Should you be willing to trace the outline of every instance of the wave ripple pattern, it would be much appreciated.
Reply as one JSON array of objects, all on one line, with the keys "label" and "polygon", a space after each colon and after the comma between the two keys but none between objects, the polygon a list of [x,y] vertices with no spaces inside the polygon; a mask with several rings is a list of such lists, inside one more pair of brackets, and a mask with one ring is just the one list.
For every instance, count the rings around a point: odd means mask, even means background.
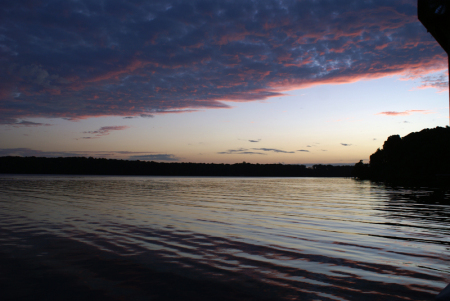
[{"label": "wave ripple pattern", "polygon": [[[449,195],[432,189],[418,189],[390,188],[369,182],[335,178],[236,178],[37,176],[4,176],[0,176],[0,253],[11,258],[40,260],[67,274],[79,275],[77,281],[108,295],[126,298],[137,295],[148,296],[140,287],[140,275],[129,275],[113,280],[111,275],[121,270],[112,268],[109,272],[95,270],[101,259],[109,258],[116,264],[123,262],[182,279],[227,285],[239,291],[242,300],[430,300],[450,282],[450,216]],[[161,295],[154,295],[153,300],[169,300]]]}]

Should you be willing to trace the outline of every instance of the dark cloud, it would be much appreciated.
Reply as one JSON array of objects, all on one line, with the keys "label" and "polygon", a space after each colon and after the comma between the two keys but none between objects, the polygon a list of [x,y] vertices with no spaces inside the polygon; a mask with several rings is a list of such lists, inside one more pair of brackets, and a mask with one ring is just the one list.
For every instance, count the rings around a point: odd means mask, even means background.
[{"label": "dark cloud", "polygon": [[[3,124],[12,125],[10,126],[17,127],[29,127],[46,126],[52,126],[52,124],[44,123],[39,123],[23,120],[7,119],[8,120],[4,120]],[[1,120],[0,123],[2,123]]]},{"label": "dark cloud", "polygon": [[241,148],[239,149],[231,149],[224,152],[219,152],[219,154],[228,154],[239,153],[245,151],[247,151],[247,149]]},{"label": "dark cloud", "polygon": [[102,136],[109,135],[111,131],[125,130],[126,129],[131,128],[128,126],[103,126],[105,127],[101,127],[99,130],[91,131],[85,131],[82,133],[88,134],[92,134],[96,136],[94,137],[82,137],[82,139],[93,139],[98,138]]},{"label": "dark cloud", "polygon": [[149,152],[118,151],[68,151],[54,152],[44,151],[27,148],[5,148],[0,150],[0,156],[17,156],[28,157],[32,156],[41,157],[85,157],[108,158],[118,158],[134,160],[142,160],[165,161],[179,161],[179,158],[172,154],[161,154]]},{"label": "dark cloud", "polygon": [[236,154],[253,155],[266,155],[266,154],[259,152],[255,152],[251,151],[248,149],[241,148],[239,149],[232,149],[222,152],[218,152],[218,154]]},{"label": "dark cloud", "polygon": [[113,153],[120,154],[125,154],[125,155],[127,154],[131,155],[144,154],[148,154],[151,152],[142,152],[126,151],[117,151]]},{"label": "dark cloud", "polygon": [[311,152],[308,150],[296,150],[299,152]]},{"label": "dark cloud", "polygon": [[8,148],[6,149],[0,149],[0,156],[17,156],[28,157],[32,156],[41,157],[73,157],[82,156],[84,155],[76,152],[52,152],[36,150],[28,148]]},{"label": "dark cloud", "polygon": [[129,159],[132,160],[151,161],[180,161],[180,158],[179,158],[172,154],[153,154],[149,155],[138,155],[130,156]]},{"label": "dark cloud", "polygon": [[292,151],[286,151],[277,149],[267,148],[253,148],[253,150],[256,150],[268,152],[285,153],[295,153]]},{"label": "dark cloud", "polygon": [[165,0],[124,0],[106,1],[88,0],[72,1],[58,0],[22,1],[3,0],[0,10],[0,121],[5,124],[29,117],[59,117],[73,120],[98,116],[149,117],[157,114],[190,112],[206,108],[230,108],[224,101],[253,101],[283,95],[283,91],[317,84],[350,82],[364,78],[375,78],[407,72],[416,78],[426,70],[443,70],[446,66],[446,55],[417,19],[416,1],[392,0],[363,1],[357,0],[272,0],[262,1],[240,0],[223,1],[207,0],[176,0],[169,3]]},{"label": "dark cloud", "polygon": [[256,143],[261,141],[261,139],[257,139],[259,140],[248,140],[249,142]]},{"label": "dark cloud", "polygon": [[342,146],[351,146],[352,144],[341,143]]},{"label": "dark cloud", "polygon": [[246,151],[240,153],[238,154],[251,155],[266,155],[266,154],[258,152]]},{"label": "dark cloud", "polygon": [[132,119],[140,117],[145,118],[153,118],[154,116],[155,115],[147,114],[141,114],[138,116],[127,116],[123,118],[126,119]]},{"label": "dark cloud", "polygon": [[433,75],[422,77],[421,82],[422,80],[422,85],[417,88],[435,88],[440,92],[448,91],[449,85],[449,81],[448,74],[440,73],[442,74],[437,75]]}]

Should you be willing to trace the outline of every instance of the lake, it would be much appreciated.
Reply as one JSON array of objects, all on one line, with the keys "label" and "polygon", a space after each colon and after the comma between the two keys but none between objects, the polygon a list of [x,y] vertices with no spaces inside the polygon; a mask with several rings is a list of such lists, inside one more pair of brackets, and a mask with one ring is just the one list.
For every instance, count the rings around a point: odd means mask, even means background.
[{"label": "lake", "polygon": [[64,176],[0,175],[0,288],[8,300],[52,300],[63,297],[67,300],[219,300],[432,300],[450,281],[450,192],[430,188],[412,189],[387,187],[382,184],[343,178],[245,178],[189,177]]}]

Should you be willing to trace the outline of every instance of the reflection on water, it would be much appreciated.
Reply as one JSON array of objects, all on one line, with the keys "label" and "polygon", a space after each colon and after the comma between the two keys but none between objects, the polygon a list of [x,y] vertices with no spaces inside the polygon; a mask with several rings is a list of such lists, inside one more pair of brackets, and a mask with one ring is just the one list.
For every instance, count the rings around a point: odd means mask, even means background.
[{"label": "reflection on water", "polygon": [[[31,258],[45,266],[64,266],[65,275],[83,274],[83,283],[111,296],[141,293],[146,296],[143,286],[144,272],[109,282],[112,274],[124,271],[118,263],[123,261],[145,269],[183,279],[174,284],[188,286],[186,281],[210,281],[238,288],[247,298],[282,300],[431,300],[450,280],[450,234],[449,193],[430,189],[387,188],[383,185],[338,178],[210,178],[44,176],[1,176],[0,181],[0,253],[24,262]],[[162,289],[169,282],[159,282],[160,295],[154,295],[155,300],[164,300]],[[100,263],[114,258],[114,262],[100,269]],[[124,284],[135,278],[133,286]]]}]

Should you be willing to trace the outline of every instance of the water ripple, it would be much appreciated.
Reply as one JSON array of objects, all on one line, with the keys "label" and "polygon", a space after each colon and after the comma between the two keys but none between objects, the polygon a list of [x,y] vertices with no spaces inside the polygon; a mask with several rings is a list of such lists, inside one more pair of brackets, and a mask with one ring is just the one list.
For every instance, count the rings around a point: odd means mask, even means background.
[{"label": "water ripple", "polygon": [[[262,294],[280,300],[429,300],[449,282],[450,211],[447,194],[429,188],[416,190],[386,187],[368,182],[360,182],[349,179],[267,178],[109,177],[57,176],[1,176],[0,181],[0,249],[1,253],[43,258],[65,252],[69,241],[73,244],[136,262],[153,270],[173,273],[191,279],[207,279],[241,286],[253,294]],[[91,252],[71,258],[77,262],[91,262],[82,269],[94,268]],[[64,240],[57,243],[47,244],[48,236]]]}]

